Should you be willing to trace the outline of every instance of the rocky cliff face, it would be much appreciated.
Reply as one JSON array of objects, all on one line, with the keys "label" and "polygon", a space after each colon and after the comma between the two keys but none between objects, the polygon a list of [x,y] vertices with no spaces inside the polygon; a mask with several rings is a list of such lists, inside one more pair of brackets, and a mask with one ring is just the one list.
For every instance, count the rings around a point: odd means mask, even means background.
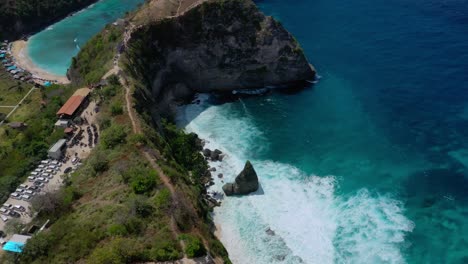
[{"label": "rocky cliff face", "polygon": [[143,80],[146,89],[141,96],[160,102],[167,102],[199,92],[223,92],[241,89],[248,89],[291,84],[295,82],[314,79],[315,72],[306,59],[301,48],[290,33],[285,30],[279,22],[262,14],[251,0],[208,0],[178,16],[168,18],[141,26],[133,32],[128,44],[127,56],[129,60],[127,69],[137,80]]}]

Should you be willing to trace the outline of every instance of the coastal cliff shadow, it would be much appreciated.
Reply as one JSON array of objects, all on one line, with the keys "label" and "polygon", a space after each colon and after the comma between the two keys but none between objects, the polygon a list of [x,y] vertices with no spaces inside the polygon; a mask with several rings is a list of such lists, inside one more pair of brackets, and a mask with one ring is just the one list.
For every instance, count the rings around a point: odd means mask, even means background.
[{"label": "coastal cliff shadow", "polygon": [[264,195],[265,193],[263,188],[261,184],[259,182],[259,187],[257,191],[250,194],[249,195],[253,196],[260,195]]},{"label": "coastal cliff shadow", "polygon": [[198,105],[201,106],[191,111],[189,115],[184,115],[184,119],[177,119],[178,126],[185,127],[195,119],[210,106],[216,106],[239,101],[243,99],[261,97],[274,94],[291,95],[299,94],[300,93],[307,89],[314,89],[314,84],[306,82],[292,86],[279,87],[275,88],[266,88],[246,90],[242,92],[235,93],[229,92],[217,92],[202,94],[195,94],[191,99],[179,103],[176,113],[185,106],[190,105]]}]

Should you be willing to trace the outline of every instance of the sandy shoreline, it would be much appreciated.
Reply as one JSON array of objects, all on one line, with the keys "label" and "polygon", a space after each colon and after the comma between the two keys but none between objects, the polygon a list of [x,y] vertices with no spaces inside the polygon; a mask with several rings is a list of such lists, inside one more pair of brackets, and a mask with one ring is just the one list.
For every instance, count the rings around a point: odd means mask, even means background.
[{"label": "sandy shoreline", "polygon": [[16,65],[21,68],[30,72],[36,77],[43,79],[52,81],[55,80],[59,83],[66,84],[70,83],[66,76],[61,76],[50,73],[40,68],[33,63],[30,59],[27,54],[27,41],[19,40],[12,43],[11,54],[13,57]]}]

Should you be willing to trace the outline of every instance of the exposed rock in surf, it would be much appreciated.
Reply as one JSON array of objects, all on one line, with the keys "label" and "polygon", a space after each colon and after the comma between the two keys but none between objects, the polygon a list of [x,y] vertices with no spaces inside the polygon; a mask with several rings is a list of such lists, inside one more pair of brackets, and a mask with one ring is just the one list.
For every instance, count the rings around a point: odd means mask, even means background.
[{"label": "exposed rock in surf", "polygon": [[216,168],[214,167],[212,167],[208,169],[208,171],[213,172],[217,171],[216,170]]},{"label": "exposed rock in surf", "polygon": [[247,161],[244,168],[240,174],[236,178],[234,183],[227,183],[222,187],[225,194],[229,196],[234,195],[244,195],[258,190],[259,184],[257,175],[250,161]]},{"label": "exposed rock in surf", "polygon": [[221,161],[222,159],[222,152],[220,150],[216,149],[213,151],[209,150],[211,149],[205,148],[207,149],[203,149],[202,153],[205,157],[205,158],[210,160],[213,161]]},{"label": "exposed rock in surf", "polygon": [[266,234],[267,234],[271,236],[274,236],[275,234],[275,232],[269,228],[267,228],[266,232],[265,230]]},{"label": "exposed rock in surf", "polygon": [[223,160],[225,156],[225,154],[221,154],[218,156],[218,160],[220,161],[224,161]]},{"label": "exposed rock in surf", "polygon": [[216,149],[215,150],[211,152],[210,159],[213,161],[219,161],[220,154],[222,154],[222,152],[220,150]]},{"label": "exposed rock in surf", "polygon": [[219,173],[218,176],[218,178],[221,178],[219,179],[223,178],[223,174],[221,173]]},{"label": "exposed rock in surf", "polygon": [[211,155],[211,150],[206,148],[206,150],[205,148],[202,152],[205,157],[210,157]]},{"label": "exposed rock in surf", "polygon": [[196,141],[196,145],[199,149],[203,149],[204,145],[205,145],[205,141],[199,138],[198,137],[197,135]]}]

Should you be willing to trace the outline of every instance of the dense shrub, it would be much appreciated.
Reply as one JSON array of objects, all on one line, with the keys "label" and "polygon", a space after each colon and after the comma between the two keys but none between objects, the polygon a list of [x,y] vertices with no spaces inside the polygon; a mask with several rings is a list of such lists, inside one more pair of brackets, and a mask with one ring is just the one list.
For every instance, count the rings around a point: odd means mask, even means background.
[{"label": "dense shrub", "polygon": [[88,163],[90,167],[93,171],[94,175],[96,175],[103,172],[107,170],[109,166],[108,164],[109,162],[106,154],[99,151],[100,152],[96,152],[96,154],[89,157],[88,159]]},{"label": "dense shrub", "polygon": [[153,169],[146,167],[143,165],[138,163],[137,165],[132,166],[121,173],[123,182],[125,183],[129,183],[133,191],[137,194],[146,194],[152,191],[158,183],[158,176],[157,172]]},{"label": "dense shrub", "polygon": [[146,261],[147,259],[139,245],[139,242],[133,239],[119,237],[114,239],[109,243],[100,248],[96,248],[89,259],[88,263],[103,264],[117,264],[132,263],[142,261]]},{"label": "dense shrub", "polygon": [[121,103],[115,102],[117,103],[113,103],[111,107],[111,115],[114,116],[123,114],[123,107]]},{"label": "dense shrub", "polygon": [[156,185],[156,173],[157,172],[153,171],[145,175],[137,175],[133,177],[130,184],[132,188],[135,193],[140,194],[149,193]]},{"label": "dense shrub", "polygon": [[150,216],[153,212],[154,208],[153,207],[148,201],[146,197],[142,196],[137,196],[130,200],[130,206],[129,206],[131,213],[131,215],[135,215],[141,217],[146,217]]},{"label": "dense shrub", "polygon": [[38,233],[30,239],[28,241],[24,247],[21,256],[21,262],[24,263],[30,263],[39,258],[46,255],[49,249],[52,245],[52,242],[50,238],[51,237],[44,233]]},{"label": "dense shrub", "polygon": [[111,236],[124,236],[128,234],[128,232],[125,226],[121,224],[112,224],[108,229],[108,234]]},{"label": "dense shrub", "polygon": [[111,126],[102,132],[101,141],[104,147],[109,149],[112,148],[116,147],[117,145],[122,144],[126,142],[127,132],[125,128],[125,127],[118,125],[112,124]]},{"label": "dense shrub", "polygon": [[158,191],[154,198],[154,203],[157,209],[160,210],[164,210],[162,211],[169,209],[171,204],[171,194],[169,190],[165,188]]},{"label": "dense shrub", "polygon": [[110,85],[116,86],[121,85],[120,81],[118,76],[114,74],[113,74],[107,78],[108,81]]},{"label": "dense shrub", "polygon": [[166,140],[170,147],[170,152],[175,160],[182,166],[187,170],[192,171],[192,175],[193,175],[198,179],[203,176],[207,169],[207,164],[202,154],[200,154],[201,148],[198,141],[199,140],[197,135],[193,133],[187,134],[173,124],[163,122],[164,128],[164,133]]},{"label": "dense shrub", "polygon": [[150,251],[150,258],[155,261],[171,261],[179,259],[181,254],[177,248],[177,246],[173,240],[172,242],[169,238],[164,240],[160,240],[155,243]]},{"label": "dense shrub", "polygon": [[186,248],[185,247],[185,252],[189,258],[201,257],[202,256],[206,255],[206,250],[201,240],[198,236],[187,234],[182,234],[184,235],[180,235],[179,239],[184,240]]}]

